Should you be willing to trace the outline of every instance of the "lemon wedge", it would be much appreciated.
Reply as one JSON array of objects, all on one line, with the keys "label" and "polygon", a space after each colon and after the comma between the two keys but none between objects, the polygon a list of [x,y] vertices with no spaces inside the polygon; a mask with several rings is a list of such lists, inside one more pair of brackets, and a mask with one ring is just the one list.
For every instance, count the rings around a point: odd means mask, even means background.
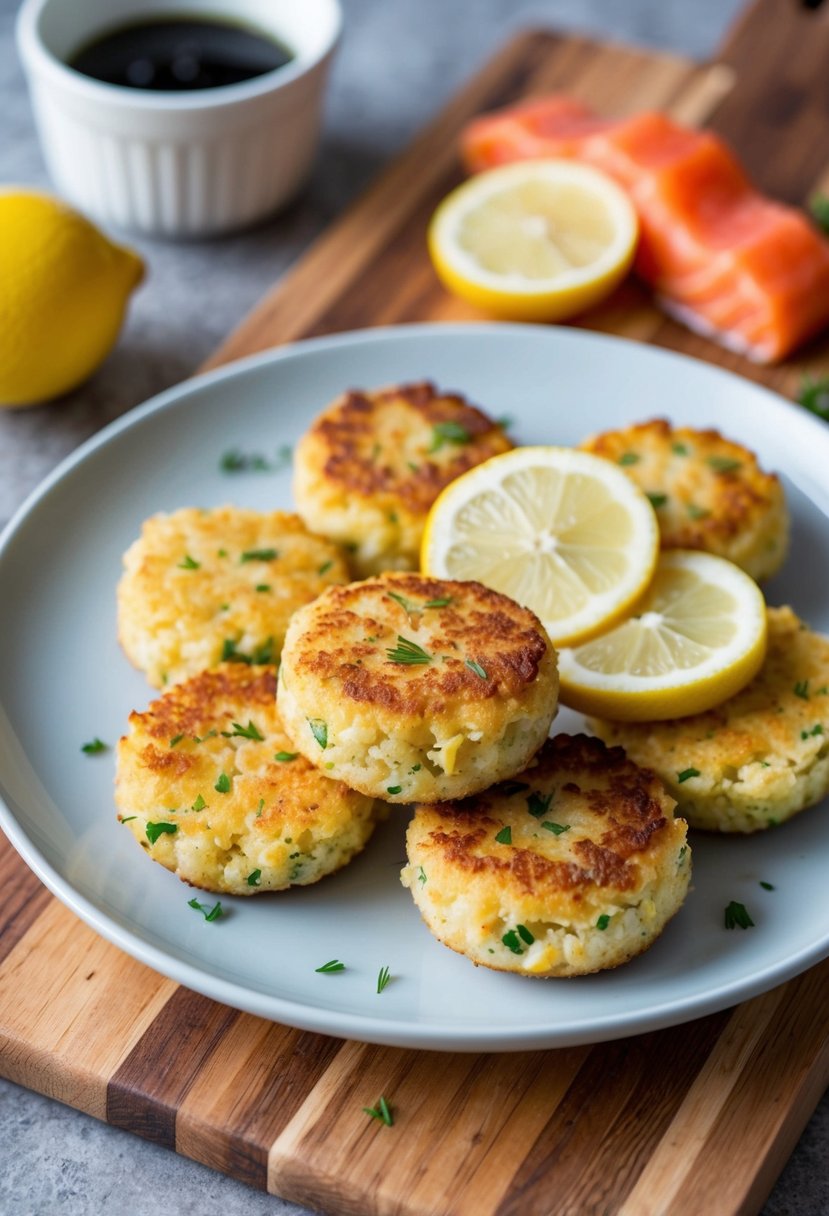
[{"label": "lemon wedge", "polygon": [[587,309],[608,295],[624,277],[633,261],[638,235],[638,220],[628,197],[610,178],[590,167],[563,160],[535,160],[503,166],[475,176],[448,195],[435,212],[427,234],[430,255],[437,274],[447,289],[470,303],[501,318],[513,320],[562,320]]},{"label": "lemon wedge", "polygon": [[759,670],[765,657],[767,624],[764,598],[753,579],[728,560],[698,551],[675,550],[662,553],[653,581],[632,615],[602,636],[559,655],[562,703],[596,717],[628,721],[664,720],[699,713],[725,701],[747,684]]},{"label": "lemon wedge", "polygon": [[435,501],[427,519],[421,553],[422,570],[429,576],[477,580],[535,610],[556,645],[576,643],[605,630],[623,616],[648,585],[658,557],[659,533],[655,513],[646,496],[621,469],[599,457],[573,449],[548,446],[518,448],[488,460],[450,483]]}]

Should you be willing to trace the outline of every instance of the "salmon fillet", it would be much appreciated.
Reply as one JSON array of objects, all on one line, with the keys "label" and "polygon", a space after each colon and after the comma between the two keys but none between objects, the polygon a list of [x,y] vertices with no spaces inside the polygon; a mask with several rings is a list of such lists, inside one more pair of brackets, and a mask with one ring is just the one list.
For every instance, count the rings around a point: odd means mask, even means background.
[{"label": "salmon fillet", "polygon": [[606,172],[627,190],[640,218],[641,238],[636,263],[637,273],[654,287],[665,310],[687,326],[759,362],[777,362],[829,323],[829,244],[800,211],[765,198],[754,189],[731,150],[714,133],[686,128],[661,113],[646,112],[625,120],[604,120],[573,98],[554,94],[474,119],[461,136],[465,164],[473,173],[516,160],[551,157],[580,159]]}]

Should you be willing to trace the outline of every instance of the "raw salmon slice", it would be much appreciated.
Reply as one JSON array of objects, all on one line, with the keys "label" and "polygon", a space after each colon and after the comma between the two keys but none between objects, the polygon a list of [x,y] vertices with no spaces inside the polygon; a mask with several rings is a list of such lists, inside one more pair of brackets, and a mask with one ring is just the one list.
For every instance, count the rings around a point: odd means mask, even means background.
[{"label": "raw salmon slice", "polygon": [[760,362],[776,362],[829,323],[829,244],[799,210],[766,199],[754,189],[731,150],[715,134],[685,128],[663,114],[647,112],[624,120],[604,120],[573,98],[555,94],[475,119],[462,134],[462,150],[466,166],[474,172],[515,160],[548,157],[576,158],[605,171],[628,191],[640,217],[641,240],[636,263],[637,272],[656,289],[664,309],[690,327]]}]

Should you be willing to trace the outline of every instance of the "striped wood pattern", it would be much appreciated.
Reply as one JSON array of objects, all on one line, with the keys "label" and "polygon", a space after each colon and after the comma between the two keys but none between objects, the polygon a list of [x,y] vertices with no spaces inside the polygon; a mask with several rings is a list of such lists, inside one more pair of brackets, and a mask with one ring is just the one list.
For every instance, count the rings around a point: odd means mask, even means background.
[{"label": "striped wood pattern", "polygon": [[[103,941],[52,898],[0,839],[0,1070],[8,1077],[253,1184],[331,1213],[365,1216],[685,1216],[756,1213],[829,1079],[827,963],[752,1002],[679,1028],[606,1045],[514,1055],[444,1056],[342,1042],[272,1024],[221,1006],[156,975]],[[472,311],[442,294],[427,264],[422,237],[432,206],[459,177],[454,141],[460,124],[479,110],[554,88],[569,90],[613,114],[658,106],[689,122],[709,122],[734,140],[760,183],[796,202],[819,182],[813,149],[829,145],[829,117],[811,104],[803,50],[816,81],[829,55],[829,21],[772,0],[759,0],[733,36],[719,65],[698,67],[680,59],[545,34],[519,37],[482,71],[221,347],[211,365],[302,336],[403,321],[469,318]],[[638,286],[629,283],[587,320],[589,327],[694,353],[785,390],[827,350],[815,345],[797,364],[771,371],[753,368],[662,318]],[[361,1113],[381,1092],[393,1097],[398,1123],[391,1132]],[[785,162],[767,163],[768,136],[783,123],[798,136],[784,144]],[[788,84],[792,61],[798,65],[798,87]],[[767,38],[773,10],[775,38]]]}]

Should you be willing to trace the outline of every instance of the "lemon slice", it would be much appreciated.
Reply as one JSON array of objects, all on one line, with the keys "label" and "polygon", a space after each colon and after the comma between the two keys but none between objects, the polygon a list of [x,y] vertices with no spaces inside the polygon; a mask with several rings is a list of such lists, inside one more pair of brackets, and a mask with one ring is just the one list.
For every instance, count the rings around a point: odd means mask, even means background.
[{"label": "lemon slice", "polygon": [[507,165],[475,176],[448,195],[433,215],[428,234],[429,251],[438,276],[450,291],[494,315],[511,320],[561,320],[587,309],[610,293],[626,274],[633,260],[638,234],[637,216],[627,196],[611,179],[593,168],[563,160],[539,160]]},{"label": "lemon slice", "polygon": [[450,483],[436,500],[427,519],[421,553],[422,569],[430,576],[477,580],[535,610],[555,645],[577,643],[615,624],[648,585],[658,556],[659,534],[655,513],[646,496],[620,468],[599,457],[573,449],[554,447],[522,447],[492,458]]},{"label": "lemon slice", "polygon": [[726,559],[698,551],[675,550],[662,553],[653,581],[632,616],[602,636],[559,655],[562,702],[572,708],[598,717],[629,721],[662,720],[702,712],[728,699],[746,685],[762,666],[766,649],[766,612],[764,599],[754,580]]}]

